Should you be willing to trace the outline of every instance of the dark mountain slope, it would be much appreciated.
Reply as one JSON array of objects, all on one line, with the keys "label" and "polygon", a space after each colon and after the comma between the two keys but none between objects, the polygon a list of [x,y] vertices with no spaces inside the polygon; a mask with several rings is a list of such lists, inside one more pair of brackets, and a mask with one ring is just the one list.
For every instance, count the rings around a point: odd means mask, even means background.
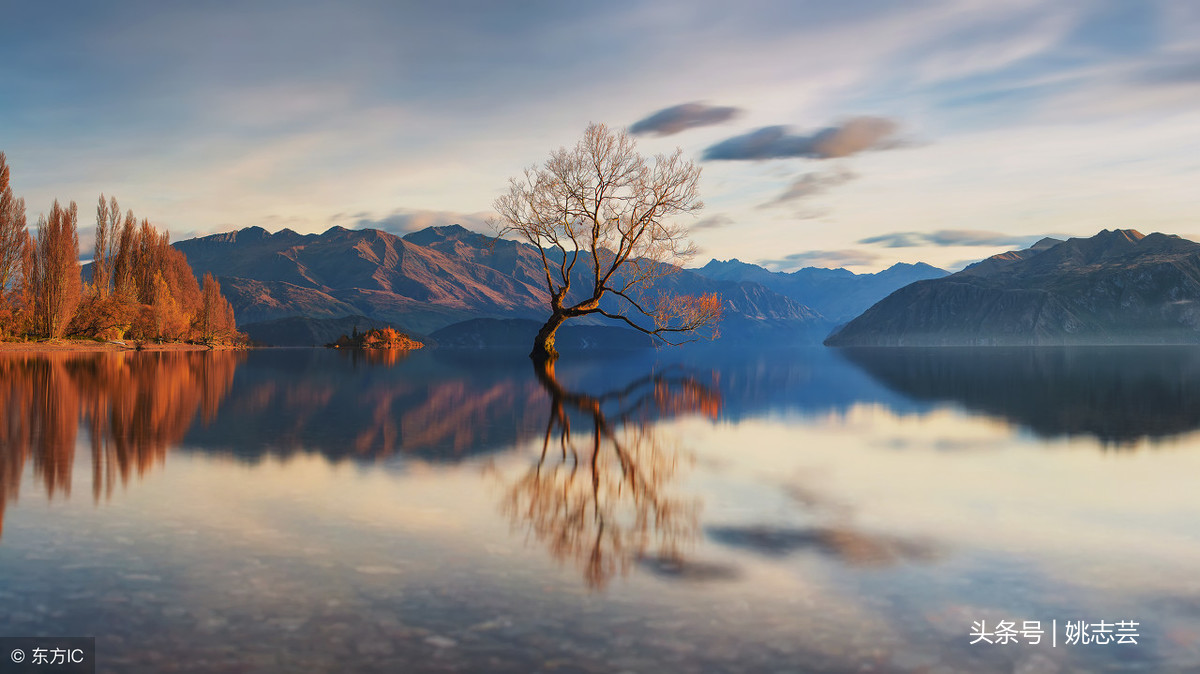
[{"label": "dark mountain slope", "polygon": [[894,292],[829,337],[825,344],[836,346],[1171,343],[1200,343],[1200,244],[1160,233],[1144,236],[1133,230],[1104,231],[1091,238],[1073,238],[1063,242],[1044,240],[1033,248],[995,256],[945,278],[917,282]]}]

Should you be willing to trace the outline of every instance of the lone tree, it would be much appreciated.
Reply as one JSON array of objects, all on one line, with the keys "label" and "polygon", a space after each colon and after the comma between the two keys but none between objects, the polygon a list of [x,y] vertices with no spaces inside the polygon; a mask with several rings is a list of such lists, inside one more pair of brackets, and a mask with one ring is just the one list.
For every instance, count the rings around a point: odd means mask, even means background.
[{"label": "lone tree", "polygon": [[[683,159],[681,150],[649,160],[637,152],[635,143],[625,132],[592,123],[574,148],[560,148],[541,166],[532,166],[510,181],[509,192],[495,200],[500,235],[517,234],[539,249],[550,299],[551,316],[538,332],[530,356],[535,360],[555,360],[555,331],[569,318],[596,314],[620,321],[665,343],[673,344],[703,336],[713,338],[722,315],[721,299],[715,295],[672,295],[654,291],[656,281],[677,271],[695,252],[684,227],[670,220],[674,216],[695,213],[703,207],[698,194],[699,167]],[[692,335],[677,341],[675,335]]]}]

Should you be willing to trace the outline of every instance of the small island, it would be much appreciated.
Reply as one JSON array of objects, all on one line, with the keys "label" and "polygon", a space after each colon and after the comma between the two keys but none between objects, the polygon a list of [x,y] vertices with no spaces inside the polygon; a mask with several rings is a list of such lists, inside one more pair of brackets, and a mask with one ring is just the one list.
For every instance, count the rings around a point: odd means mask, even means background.
[{"label": "small island", "polygon": [[419,349],[425,346],[422,342],[413,339],[408,335],[389,327],[369,330],[363,333],[359,333],[356,328],[351,335],[343,335],[334,342],[326,345],[328,348],[349,349],[409,350]]}]

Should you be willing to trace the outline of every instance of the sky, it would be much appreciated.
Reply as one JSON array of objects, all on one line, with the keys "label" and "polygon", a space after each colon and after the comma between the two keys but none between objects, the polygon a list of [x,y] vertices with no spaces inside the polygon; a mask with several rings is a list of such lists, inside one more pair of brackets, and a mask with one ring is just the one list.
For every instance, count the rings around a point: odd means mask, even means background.
[{"label": "sky", "polygon": [[87,246],[95,201],[101,192],[170,231],[173,240],[250,226],[318,233],[332,226],[377,227],[400,234],[434,224],[458,223],[486,233],[493,202],[522,169],[577,141],[590,121],[631,130],[646,155],[679,149],[702,166],[703,212],[684,219],[700,252],[691,265],[734,258],[786,272],[805,266],[843,266],[860,273],[918,260],[950,269],[1048,236],[1090,236],[1102,229],[1125,228],[1200,237],[1200,2],[1176,1],[991,0],[829,1],[546,2],[260,1],[249,2],[0,2],[0,151],[6,152],[15,192],[26,199],[31,224],[56,199],[81,203],[81,238]]}]

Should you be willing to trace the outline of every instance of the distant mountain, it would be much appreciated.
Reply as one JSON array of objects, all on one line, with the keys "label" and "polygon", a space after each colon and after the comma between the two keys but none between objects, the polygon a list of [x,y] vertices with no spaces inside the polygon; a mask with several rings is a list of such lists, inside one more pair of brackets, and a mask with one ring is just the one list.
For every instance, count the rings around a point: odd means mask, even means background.
[{"label": "distant mountain", "polygon": [[[544,320],[550,311],[540,252],[532,245],[490,237],[454,225],[428,228],[402,237],[374,229],[351,230],[335,226],[323,233],[302,235],[287,229],[272,234],[257,226],[176,243],[198,276],[210,271],[218,278],[235,311],[239,325],[268,323],[283,318],[336,319],[347,316],[360,316],[424,335],[463,321],[480,318]],[[768,335],[790,340],[820,342],[832,324],[807,306],[753,282],[711,279],[682,269],[661,282],[654,291],[690,294],[716,293],[724,297],[727,315],[721,331],[728,335]],[[579,272],[576,284],[580,288],[589,283],[586,271]],[[572,321],[572,325],[605,322],[599,319]],[[266,327],[277,335],[279,325]],[[301,330],[316,335],[307,324]]]},{"label": "distant mountain", "polygon": [[950,273],[924,263],[910,264],[898,263],[882,271],[871,274],[856,274],[845,269],[831,269],[808,267],[790,273],[772,272],[760,266],[736,260],[720,261],[714,259],[695,272],[712,279],[755,282],[810,307],[834,323],[841,323],[856,317],[876,302],[898,289],[915,281],[943,277]]},{"label": "distant mountain", "polygon": [[1134,230],[1105,230],[1090,238],[1045,239],[1028,249],[993,256],[945,278],[917,282],[894,292],[829,337],[825,344],[836,346],[1200,343],[1200,244],[1158,233],[1145,236]]}]

